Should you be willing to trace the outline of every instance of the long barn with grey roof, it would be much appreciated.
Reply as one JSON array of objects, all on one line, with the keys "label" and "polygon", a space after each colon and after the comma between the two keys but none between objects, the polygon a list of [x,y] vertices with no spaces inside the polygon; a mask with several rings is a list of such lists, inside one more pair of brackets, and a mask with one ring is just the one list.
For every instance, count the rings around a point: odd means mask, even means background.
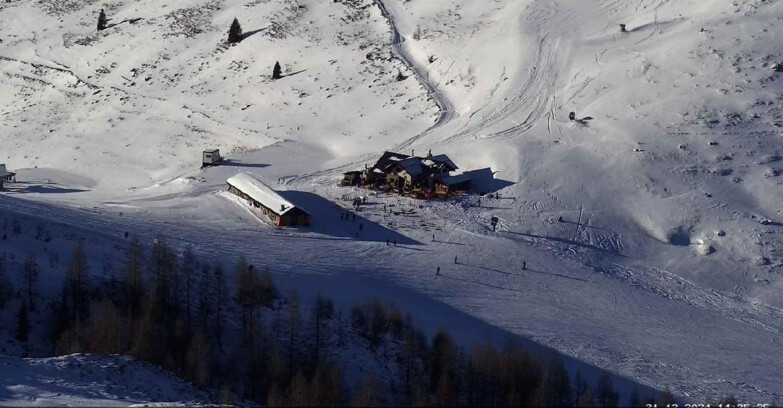
[{"label": "long barn with grey roof", "polygon": [[228,191],[247,200],[254,211],[259,211],[269,219],[275,226],[309,226],[311,221],[309,213],[295,205],[281,196],[271,188],[258,179],[246,173],[240,172],[227,180],[228,187]]}]

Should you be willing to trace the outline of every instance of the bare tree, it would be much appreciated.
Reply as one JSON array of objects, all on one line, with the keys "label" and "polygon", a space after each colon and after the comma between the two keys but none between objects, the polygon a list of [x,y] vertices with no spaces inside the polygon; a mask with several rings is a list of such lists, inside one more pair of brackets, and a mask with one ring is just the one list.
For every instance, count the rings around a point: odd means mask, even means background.
[{"label": "bare tree", "polygon": [[36,291],[35,289],[35,285],[39,277],[39,267],[33,253],[29,252],[27,257],[22,267],[22,276],[25,284],[28,297],[28,302],[30,306],[30,310],[35,310],[35,305],[34,300]]}]

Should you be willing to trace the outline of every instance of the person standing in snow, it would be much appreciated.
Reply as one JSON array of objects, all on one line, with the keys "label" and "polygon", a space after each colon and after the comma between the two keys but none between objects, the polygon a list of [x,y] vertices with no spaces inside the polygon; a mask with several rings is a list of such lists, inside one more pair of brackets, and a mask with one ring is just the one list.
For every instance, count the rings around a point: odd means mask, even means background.
[{"label": "person standing in snow", "polygon": [[522,270],[526,270],[526,261],[523,261],[522,268]]},{"label": "person standing in snow", "polygon": [[436,276],[439,275],[440,275],[440,268],[438,265],[436,272]]},{"label": "person standing in snow", "polygon": [[389,244],[389,240],[387,237],[386,242],[387,247]]},{"label": "person standing in snow", "polygon": [[435,236],[433,233],[432,238],[432,242],[435,242]]},{"label": "person standing in snow", "polygon": [[454,259],[454,264],[455,264],[459,263],[457,261],[458,259],[456,255]]}]

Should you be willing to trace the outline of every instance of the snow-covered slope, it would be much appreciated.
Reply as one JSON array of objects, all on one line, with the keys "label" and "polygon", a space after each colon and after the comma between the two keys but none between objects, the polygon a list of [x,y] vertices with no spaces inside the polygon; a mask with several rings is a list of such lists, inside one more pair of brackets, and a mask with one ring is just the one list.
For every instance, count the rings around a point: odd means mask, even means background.
[{"label": "snow-covered slope", "polygon": [[145,363],[141,363],[127,356],[102,356],[76,354],[55,358],[34,359],[0,356],[0,403],[4,406],[124,406],[209,405],[210,401],[208,396],[191,385],[182,381],[172,374]]},{"label": "snow-covered slope", "polygon": [[[8,195],[93,208],[92,213],[57,212],[54,207],[0,200],[6,210],[63,217],[80,226],[119,234],[125,229],[157,223],[149,232],[196,245],[206,255],[265,252],[263,259],[293,274],[354,278],[368,274],[399,283],[485,321],[649,385],[667,387],[696,401],[734,393],[742,401],[783,402],[780,378],[783,304],[780,298],[783,243],[781,169],[781,73],[770,69],[783,59],[777,46],[783,3],[768,1],[629,0],[477,1],[373,1],[201,1],[105,3],[114,27],[95,35],[98,2],[16,1],[0,4],[0,93],[0,159],[21,170]],[[501,198],[450,202],[421,202],[381,195],[362,214],[363,234],[340,220],[337,208],[363,192],[334,187],[342,170],[362,168],[383,150],[448,153],[464,171],[490,167],[503,182],[479,185],[480,192],[500,189]],[[314,214],[312,229],[291,231],[267,228],[223,190],[226,178],[240,170],[254,173]],[[198,170],[201,149],[216,146],[229,153],[228,166]],[[234,15],[251,35],[235,47],[221,45]],[[268,77],[276,59],[290,76],[274,82]],[[314,255],[308,259],[289,259],[290,246]],[[486,227],[492,215],[501,219],[498,233]],[[396,239],[408,249],[385,247],[386,238]],[[382,203],[407,210],[382,214]],[[444,276],[433,281],[434,268],[447,265]],[[397,69],[409,78],[397,83]],[[335,286],[334,296],[349,296]],[[452,267],[454,255],[465,261]]]},{"label": "snow-covered slope", "polygon": [[[93,187],[116,193],[130,187],[144,186],[177,174],[199,162],[201,150],[207,147],[221,148],[224,154],[261,148],[283,140],[303,141],[330,156],[356,155],[387,146],[404,130],[427,127],[434,120],[435,108],[413,79],[397,82],[397,72],[406,68],[390,56],[387,26],[370,0],[338,2],[242,1],[200,1],[108,3],[109,28],[99,33],[95,31],[99,3],[52,0],[5,2],[1,7],[2,106],[3,159],[12,168],[41,166],[73,171],[93,180]],[[235,16],[244,27],[245,39],[235,46],[226,46],[226,32]],[[272,67],[278,60],[283,68],[283,79],[271,80]]]}]

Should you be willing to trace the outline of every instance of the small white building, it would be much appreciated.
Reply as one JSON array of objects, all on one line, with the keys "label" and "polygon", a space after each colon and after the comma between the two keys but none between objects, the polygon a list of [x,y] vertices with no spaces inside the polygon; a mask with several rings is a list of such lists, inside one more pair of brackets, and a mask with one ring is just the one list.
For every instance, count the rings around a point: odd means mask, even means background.
[{"label": "small white building", "polygon": [[310,215],[302,209],[297,207],[293,204],[281,196],[271,188],[256,178],[246,173],[241,172],[227,179],[228,191],[247,200],[252,207],[259,210],[272,221],[275,226],[310,226]]},{"label": "small white building", "polygon": [[218,165],[222,160],[220,154],[219,149],[208,149],[203,151],[202,158],[202,167]]}]

